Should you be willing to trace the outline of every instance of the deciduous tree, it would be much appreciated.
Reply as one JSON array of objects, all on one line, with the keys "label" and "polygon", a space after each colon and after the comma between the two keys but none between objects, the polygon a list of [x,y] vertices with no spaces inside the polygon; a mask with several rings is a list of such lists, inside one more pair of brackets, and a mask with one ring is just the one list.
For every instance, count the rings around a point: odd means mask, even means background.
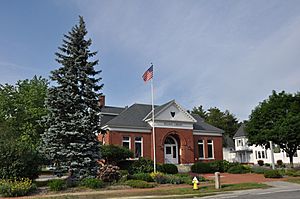
[{"label": "deciduous tree", "polygon": [[287,93],[283,91],[279,93],[273,91],[272,95],[269,96],[269,98],[260,103],[252,112],[250,116],[249,120],[246,124],[246,128],[248,135],[249,143],[269,147],[269,141],[273,141],[273,143],[279,145],[281,149],[283,149],[289,157],[291,165],[293,165],[293,157],[300,145],[300,93],[293,94]]}]

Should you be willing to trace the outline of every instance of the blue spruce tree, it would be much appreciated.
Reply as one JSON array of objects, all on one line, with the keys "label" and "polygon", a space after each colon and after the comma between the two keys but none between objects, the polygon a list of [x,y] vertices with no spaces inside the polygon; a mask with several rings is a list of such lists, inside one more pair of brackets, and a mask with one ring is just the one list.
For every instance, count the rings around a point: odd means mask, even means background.
[{"label": "blue spruce tree", "polygon": [[100,129],[100,120],[99,115],[100,109],[98,101],[103,84],[99,84],[102,78],[98,77],[100,71],[96,71],[94,67],[98,64],[98,60],[91,61],[90,59],[95,56],[97,52],[91,52],[89,48],[92,42],[91,39],[85,39],[87,32],[84,19],[80,15],[79,25],[75,25],[69,33],[64,35],[63,44],[58,48],[59,52],[55,53],[57,62],[62,66],[56,70],[52,71],[50,76],[51,80],[55,82],[53,86],[49,89],[46,101],[46,105],[50,113],[44,118],[48,127],[43,136],[43,151],[56,166],[56,169],[62,171],[72,171],[74,177],[79,178],[96,176],[98,169],[97,161],[100,155],[99,146],[97,139],[96,134]]}]

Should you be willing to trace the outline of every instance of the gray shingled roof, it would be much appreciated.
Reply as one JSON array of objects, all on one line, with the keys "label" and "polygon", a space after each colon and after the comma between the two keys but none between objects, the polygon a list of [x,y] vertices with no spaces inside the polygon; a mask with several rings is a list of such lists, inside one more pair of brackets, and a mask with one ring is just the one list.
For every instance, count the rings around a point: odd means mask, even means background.
[{"label": "gray shingled roof", "polygon": [[[150,115],[151,118],[151,109],[152,109],[151,105],[145,104],[134,104],[128,108],[124,109],[121,108],[117,109],[112,109],[115,107],[110,107],[103,110],[105,111],[112,112],[118,110],[121,112],[118,116],[110,115],[104,113],[102,116],[101,126],[108,125],[108,126],[125,127],[140,128],[144,128],[151,129],[151,128],[148,123],[143,121],[144,118],[149,115]],[[194,130],[198,130],[207,131],[214,133],[214,132],[218,134],[223,133],[224,131],[205,122],[203,118],[196,114],[191,114],[197,121],[197,122],[193,124],[193,126]],[[166,107],[171,103],[173,102],[173,100],[169,102],[160,106],[155,106],[155,109],[158,113]],[[113,110],[114,111],[109,111],[109,110]]]},{"label": "gray shingled roof", "polygon": [[194,131],[195,130],[202,130],[214,132],[221,133],[225,132],[223,130],[209,124],[204,121],[205,120],[198,115],[196,114],[191,114],[197,121],[197,122],[193,124]]},{"label": "gray shingled roof", "polygon": [[247,136],[247,132],[245,130],[245,124],[242,124],[239,128],[235,134],[233,138],[238,137],[240,137]]},{"label": "gray shingled roof", "polygon": [[105,124],[112,126],[132,127],[143,128],[152,128],[148,125],[149,124],[143,121],[143,120],[146,116],[151,110],[152,109],[151,105],[141,104],[134,104],[122,112],[121,113],[121,114],[116,117]]},{"label": "gray shingled roof", "polygon": [[[155,106],[154,111],[156,117],[158,113],[166,107],[170,105],[169,104],[173,103],[175,101],[173,100],[170,101],[160,106]],[[150,111],[145,119],[144,117],[145,120],[150,119],[151,119],[152,115],[151,113],[150,115]]]},{"label": "gray shingled roof", "polygon": [[119,114],[124,110],[127,108],[123,107],[115,107],[109,106],[105,106],[101,109],[101,113],[108,113],[115,114]]}]

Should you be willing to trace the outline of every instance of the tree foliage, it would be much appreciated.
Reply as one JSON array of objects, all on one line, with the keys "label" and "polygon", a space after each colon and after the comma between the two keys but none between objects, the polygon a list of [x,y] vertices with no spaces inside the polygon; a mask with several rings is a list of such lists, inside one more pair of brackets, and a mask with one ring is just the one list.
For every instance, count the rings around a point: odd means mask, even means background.
[{"label": "tree foliage", "polygon": [[0,85],[0,134],[2,139],[16,139],[21,138],[30,141],[33,145],[38,146],[40,141],[40,137],[44,130],[44,126],[40,124],[41,118],[47,114],[47,110],[44,105],[47,91],[48,81],[41,77],[34,76],[31,80],[20,80],[14,85],[4,84],[6,85]]},{"label": "tree foliage", "polygon": [[97,160],[99,159],[99,148],[96,136],[100,129],[99,118],[100,107],[98,105],[98,99],[101,94],[100,91],[103,85],[98,84],[101,79],[95,77],[102,71],[96,71],[94,67],[98,64],[98,60],[89,60],[96,55],[96,52],[91,52],[89,48],[92,42],[91,39],[85,39],[87,32],[84,20],[81,16],[79,20],[79,25],[75,25],[67,35],[64,35],[63,43],[56,54],[56,61],[62,66],[53,71],[50,77],[55,83],[49,90],[46,102],[49,113],[46,118],[46,123],[49,127],[45,132],[43,136],[43,145],[44,153],[56,164],[57,169],[72,170],[75,177],[81,177],[96,176],[98,168]]},{"label": "tree foliage", "polygon": [[293,156],[299,147],[300,145],[300,93],[292,94],[286,93],[283,91],[279,93],[273,91],[269,98],[260,103],[252,112],[250,116],[249,120],[246,124],[246,128],[248,135],[249,143],[269,147],[269,141],[273,141],[273,143],[278,145],[287,153],[290,158],[290,163],[293,164]]},{"label": "tree foliage", "polygon": [[[239,126],[239,124],[237,118],[231,113],[227,110],[223,112],[219,108],[215,107],[209,108],[208,110],[204,110],[202,105],[198,106],[200,107],[194,107],[192,111],[191,111],[193,114],[197,114],[203,118],[206,122],[223,130],[224,130],[224,135],[226,135],[232,138],[237,130]],[[224,142],[225,147],[228,144]]]},{"label": "tree foliage", "polygon": [[47,112],[44,104],[48,83],[46,79],[34,76],[32,80],[20,80],[14,85],[4,84],[6,85],[0,85],[0,138],[1,136],[0,145],[0,178],[18,178],[27,177],[32,179],[38,176],[39,167],[42,162],[39,154],[37,148],[40,142],[40,137],[45,128],[40,123],[42,118]]}]

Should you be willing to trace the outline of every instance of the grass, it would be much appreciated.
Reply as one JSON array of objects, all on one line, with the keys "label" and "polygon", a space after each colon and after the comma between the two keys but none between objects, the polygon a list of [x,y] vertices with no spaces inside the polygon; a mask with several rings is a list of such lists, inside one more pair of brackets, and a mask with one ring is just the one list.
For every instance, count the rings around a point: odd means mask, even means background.
[{"label": "grass", "polygon": [[288,178],[287,180],[288,182],[300,184],[300,178]]},{"label": "grass", "polygon": [[[217,190],[211,185],[202,187],[198,190],[192,190],[192,186],[188,188],[184,188],[175,186],[171,186],[167,189],[142,189],[144,190],[138,189],[135,190],[131,189],[127,190],[111,191],[101,191],[86,193],[81,193],[77,195],[66,194],[61,196],[56,196],[54,197],[48,196],[48,198],[55,199],[85,199],[87,198],[92,199],[96,199],[116,197],[120,198],[120,192],[122,192],[122,197],[139,196],[166,196],[165,198],[178,198],[200,196],[205,196],[212,195],[216,194],[220,192],[249,189],[266,188],[270,186],[258,183],[242,183],[240,184],[233,184],[223,185],[221,189]],[[166,197],[169,195],[171,197]]]}]

